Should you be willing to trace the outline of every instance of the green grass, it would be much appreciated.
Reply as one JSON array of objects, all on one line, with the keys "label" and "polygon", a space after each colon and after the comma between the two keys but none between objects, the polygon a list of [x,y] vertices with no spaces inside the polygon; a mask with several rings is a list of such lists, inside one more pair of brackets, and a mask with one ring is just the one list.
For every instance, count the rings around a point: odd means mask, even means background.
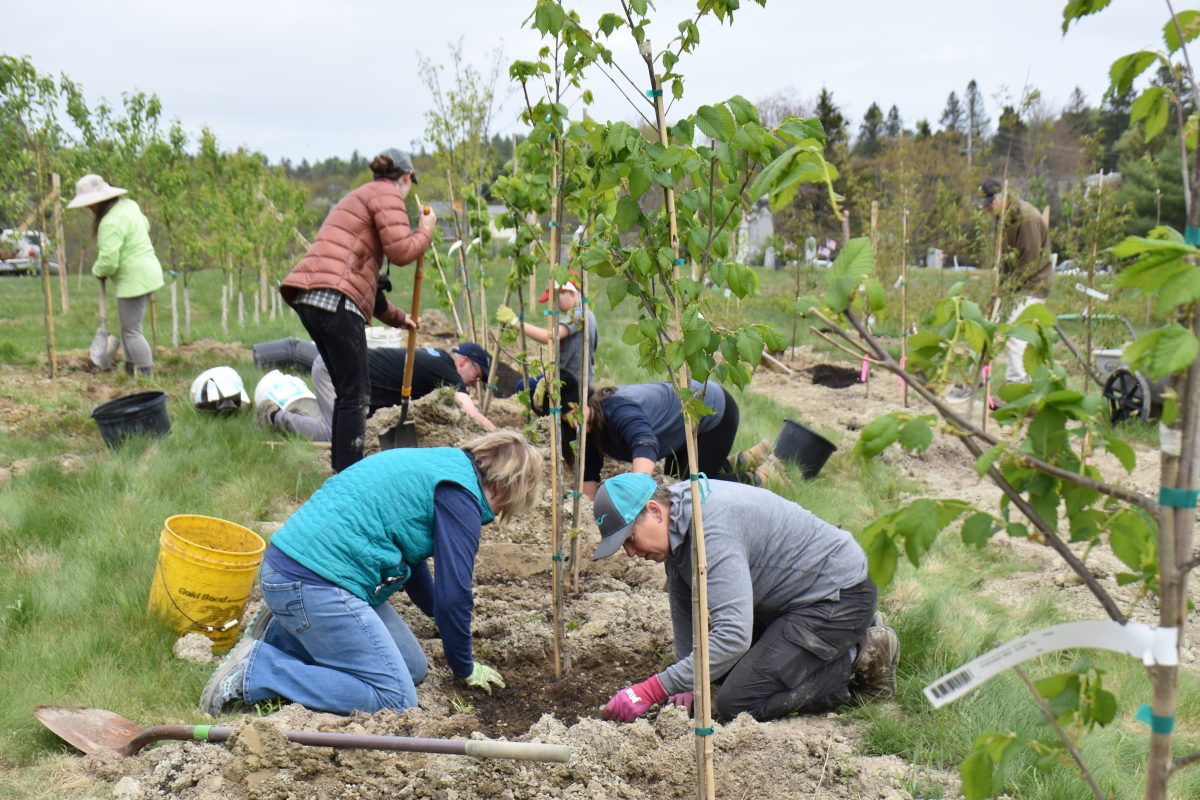
[{"label": "green grass", "polygon": [[[54,411],[42,421],[18,420],[0,427],[0,468],[28,458],[33,465],[0,487],[0,556],[6,589],[0,608],[0,765],[0,796],[56,797],[51,755],[68,749],[31,719],[31,707],[42,703],[106,706],[140,722],[195,721],[194,704],[210,668],[179,662],[169,652],[175,635],[144,613],[162,522],[174,513],[199,513],[240,522],[281,519],[319,485],[323,473],[310,447],[295,440],[270,448],[249,415],[216,420],[194,413],[185,397],[192,378],[215,361],[200,348],[158,354],[156,377],[148,382],[113,373],[100,378],[118,395],[153,386],[168,392],[173,431],[167,440],[133,442],[116,452],[105,449],[89,413],[96,400],[79,391],[79,381],[4,381],[0,394],[5,408],[35,407]],[[963,700],[935,712],[923,698],[921,687],[987,649],[1058,618],[1054,595],[1034,596],[1013,610],[980,593],[987,581],[1002,581],[1029,569],[998,551],[967,549],[947,535],[920,571],[904,565],[886,599],[903,642],[898,704],[858,710],[870,752],[899,754],[914,765],[954,770],[979,732],[1011,728],[1025,735],[1049,736],[1023,685],[1012,675],[1000,676]],[[821,412],[813,409],[807,421],[841,446],[816,480],[804,481],[792,470],[794,489],[784,493],[835,524],[856,531],[918,488],[884,464],[861,465],[849,454],[855,437],[823,427]],[[1105,657],[1100,660],[1123,705],[1119,722],[1090,738],[1084,749],[1102,782],[1120,797],[1137,796],[1147,738],[1145,729],[1130,721],[1135,706],[1150,696],[1143,669],[1129,658]],[[0,364],[29,365],[41,362],[45,351],[39,281],[0,278]],[[232,315],[227,336],[220,331],[217,272],[193,275],[193,339],[210,338],[249,344],[304,333],[294,313],[241,328]],[[796,275],[785,270],[761,274],[761,295],[741,303],[711,295],[710,319],[728,325],[742,318],[775,323],[790,342]],[[593,305],[601,324],[598,383],[628,383],[662,379],[641,369],[619,335],[634,313],[628,304],[613,311],[603,299]],[[71,278],[71,313],[54,318],[59,350],[84,358],[96,326],[96,282]],[[777,435],[781,419],[796,413],[761,395],[734,390],[742,419],[737,448]],[[927,310],[956,279],[966,278],[972,295],[984,300],[991,284],[988,274],[911,272],[910,320]],[[1011,774],[1010,794],[1023,798],[1085,798],[1081,784],[1066,773],[1039,774],[1024,761]],[[1182,690],[1179,719],[1193,719],[1200,710],[1200,690],[1190,677]],[[170,343],[169,294],[159,292],[158,345]],[[1200,779],[1186,772],[1172,783],[1176,796],[1200,796]],[[251,389],[261,375],[245,352],[231,360]],[[802,270],[801,293],[816,293],[824,271]],[[834,352],[811,336],[801,319],[796,341]],[[1153,426],[1126,426],[1135,439],[1153,441]],[[911,778],[911,790],[932,797],[935,785]],[[1035,675],[1045,674],[1066,658],[1033,665]],[[898,320],[885,313],[878,328],[899,331]],[[78,458],[79,469],[59,466],[65,453]],[[438,307],[428,282],[423,306]],[[496,263],[489,272],[498,283],[506,265]],[[1069,301],[1070,288],[1060,281],[1055,294]],[[1135,301],[1121,301],[1122,314],[1137,312]],[[1196,733],[1184,723],[1181,732],[1195,744]],[[493,308],[502,292],[490,289]],[[398,290],[393,302],[408,306]]]},{"label": "green grass", "polygon": [[[954,771],[971,750],[976,736],[987,731],[1013,731],[1022,736],[1057,742],[1054,732],[1038,712],[1023,682],[1011,671],[1000,674],[962,699],[936,710],[924,698],[922,688],[990,649],[1022,634],[1065,619],[1051,590],[1029,598],[1016,610],[977,593],[984,585],[1029,571],[1030,565],[1014,561],[996,550],[970,548],[945,536],[920,571],[904,563],[893,587],[892,600],[900,606],[889,620],[901,638],[902,650],[897,701],[894,706],[867,706],[856,713],[866,724],[867,751],[879,754],[897,754],[915,763]],[[1083,757],[1102,787],[1121,799],[1141,796],[1149,729],[1133,720],[1138,704],[1149,700],[1151,690],[1142,665],[1134,660],[1100,651],[1089,651],[1095,663],[1106,671],[1105,686],[1116,695],[1121,706],[1115,723],[1084,738]],[[1032,758],[1024,755],[1009,770],[1009,791],[1012,797],[1083,800],[1092,796],[1084,784],[1066,770],[1042,773],[1033,767]],[[1200,703],[1200,685],[1191,674],[1184,674],[1177,713],[1179,720],[1193,719]],[[1025,665],[1034,679],[1067,669],[1077,653],[1047,655]],[[1200,797],[1200,772],[1183,772],[1172,781],[1173,797]],[[1198,745],[1197,730],[1182,726],[1178,752],[1183,753]]]}]

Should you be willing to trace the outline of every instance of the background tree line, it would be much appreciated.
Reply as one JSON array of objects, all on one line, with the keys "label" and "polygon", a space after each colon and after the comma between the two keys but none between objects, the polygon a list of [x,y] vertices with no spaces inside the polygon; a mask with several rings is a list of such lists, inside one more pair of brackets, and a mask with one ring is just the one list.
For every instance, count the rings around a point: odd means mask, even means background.
[{"label": "background tree line", "polygon": [[[938,120],[907,119],[897,105],[873,102],[858,122],[848,117],[827,87],[808,101],[786,92],[757,101],[765,125],[792,115],[818,117],[826,130],[828,159],[840,172],[835,186],[849,215],[852,235],[869,233],[872,204],[878,202],[877,250],[881,263],[898,264],[903,246],[910,263],[922,263],[927,248],[942,249],[948,264],[989,265],[989,226],[972,204],[983,176],[1007,177],[1013,190],[1039,207],[1049,207],[1053,244],[1060,261],[1079,258],[1125,234],[1141,234],[1158,223],[1184,226],[1184,198],[1179,179],[1180,154],[1170,134],[1147,145],[1140,129],[1129,125],[1133,94],[1103,97],[1096,106],[1077,88],[1063,109],[1052,109],[1032,86],[1016,98],[1003,94],[988,98],[973,79],[960,90],[951,90]],[[345,192],[369,178],[369,154],[273,164],[259,152],[223,149],[212,130],[190,135],[177,120],[168,121],[157,97],[140,92],[124,95],[119,104],[88,102],[80,86],[67,77],[42,74],[28,60],[0,55],[0,227],[18,227],[49,193],[51,172],[61,173],[67,195],[78,176],[91,171],[131,190],[155,226],[157,243],[172,268],[179,272],[214,267],[282,275],[299,255],[300,235],[311,238],[327,211]],[[492,203],[491,185],[510,167],[515,139],[492,131],[500,52],[486,75],[464,62],[460,45],[450,45],[447,68],[422,58],[425,82],[439,107],[425,116],[431,148],[413,147],[426,201],[474,196]],[[841,241],[843,228],[817,186],[805,186],[774,218],[783,258],[799,258],[806,236]],[[87,215],[66,215],[72,261],[90,246]],[[1084,177],[1100,171],[1120,171],[1124,181],[1117,190],[1086,191]],[[1167,120],[1168,134],[1178,125],[1174,116]]]}]

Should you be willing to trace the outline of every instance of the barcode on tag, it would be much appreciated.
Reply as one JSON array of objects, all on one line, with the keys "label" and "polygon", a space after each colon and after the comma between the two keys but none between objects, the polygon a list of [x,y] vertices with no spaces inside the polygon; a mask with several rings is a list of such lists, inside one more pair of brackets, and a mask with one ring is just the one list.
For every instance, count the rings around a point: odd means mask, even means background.
[{"label": "barcode on tag", "polygon": [[926,689],[926,693],[935,704],[940,705],[939,701],[943,700],[946,696],[972,682],[975,676],[969,669],[962,669],[947,678]]}]

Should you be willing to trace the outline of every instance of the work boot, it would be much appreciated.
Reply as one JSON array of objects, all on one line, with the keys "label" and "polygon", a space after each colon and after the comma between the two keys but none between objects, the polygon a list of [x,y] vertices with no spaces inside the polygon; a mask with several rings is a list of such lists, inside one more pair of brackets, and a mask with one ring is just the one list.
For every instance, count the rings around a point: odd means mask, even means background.
[{"label": "work boot", "polygon": [[782,463],[773,454],[767,456],[761,465],[749,473],[750,480],[753,485],[761,487],[766,487],[773,482],[781,485],[789,489],[795,489],[794,485],[787,476],[786,471]]},{"label": "work boot", "polygon": [[276,413],[281,410],[280,406],[272,400],[264,400],[257,409],[256,422],[257,425],[264,428],[269,428],[273,427]]},{"label": "work boot", "polygon": [[215,670],[203,689],[200,701],[200,710],[212,716],[219,716],[229,704],[244,700],[243,685],[248,658],[256,642],[249,638],[242,638],[225,657]]},{"label": "work boot", "polygon": [[[852,664],[852,674],[849,686],[853,698],[861,703],[893,699],[896,689],[896,672],[900,651],[899,638],[892,628],[882,625],[874,625],[868,628],[858,646],[858,653]],[[877,613],[874,621],[883,619]]]},{"label": "work boot", "polygon": [[741,473],[749,473],[759,468],[771,454],[772,446],[770,440],[764,439],[753,447],[743,450],[736,454],[733,464],[735,471]]}]

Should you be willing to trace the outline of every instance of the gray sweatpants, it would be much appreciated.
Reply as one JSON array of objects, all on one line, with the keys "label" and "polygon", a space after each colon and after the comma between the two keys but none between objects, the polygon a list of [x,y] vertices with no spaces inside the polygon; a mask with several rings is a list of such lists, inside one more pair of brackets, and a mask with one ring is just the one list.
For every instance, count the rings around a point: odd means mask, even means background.
[{"label": "gray sweatpants", "polygon": [[312,369],[313,390],[316,396],[321,419],[281,410],[274,416],[274,425],[282,429],[308,438],[315,442],[326,443],[331,441],[332,422],[335,393],[332,381],[322,358],[318,355],[313,362]]},{"label": "gray sweatpants", "polygon": [[150,294],[118,299],[117,306],[121,330],[120,335],[125,354],[126,363],[143,370],[149,370],[153,363],[152,348],[141,330]]}]

